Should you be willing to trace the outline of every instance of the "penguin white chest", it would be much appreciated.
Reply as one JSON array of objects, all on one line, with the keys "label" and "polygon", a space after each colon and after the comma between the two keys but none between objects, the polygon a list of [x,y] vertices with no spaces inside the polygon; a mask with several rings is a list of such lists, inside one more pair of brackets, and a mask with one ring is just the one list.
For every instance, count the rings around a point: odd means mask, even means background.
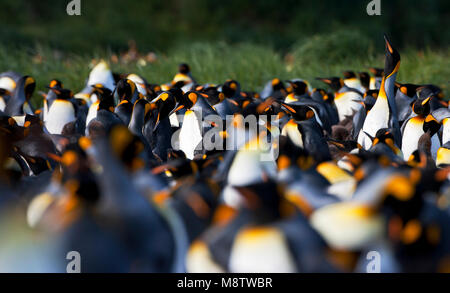
[{"label": "penguin white chest", "polygon": [[0,111],[4,111],[5,107],[6,109],[6,104],[3,98],[4,97],[0,97]]},{"label": "penguin white chest", "polygon": [[363,126],[362,130],[359,134],[358,138],[358,142],[367,150],[371,147],[372,143],[371,139],[363,132],[367,132],[370,136],[375,137],[378,130],[384,128],[388,128],[389,122],[389,108],[388,104],[387,99],[379,98],[376,102],[372,109],[368,113]]},{"label": "penguin white chest", "polygon": [[344,120],[347,116],[351,116],[353,113],[358,111],[362,106],[360,103],[362,99],[361,95],[355,92],[351,91],[347,92],[341,93],[336,94],[335,102],[337,109],[340,121]]},{"label": "penguin white chest", "polygon": [[421,136],[424,134],[423,127],[424,120],[419,117],[415,117],[410,119],[404,129],[402,141],[402,148],[403,156],[404,160],[408,160],[411,155],[414,151],[418,149],[418,142]]},{"label": "penguin white chest", "polygon": [[89,123],[91,120],[96,118],[98,109],[99,102],[95,102],[90,106],[86,120],[86,125],[89,125]]},{"label": "penguin white chest", "polygon": [[179,145],[180,149],[185,153],[188,159],[194,159],[194,153],[197,147],[202,140],[202,131],[200,122],[197,116],[194,111],[188,110],[185,115],[183,120],[183,124],[179,136]]},{"label": "penguin white chest", "polygon": [[347,87],[355,89],[363,93],[365,92],[365,88],[362,85],[359,79],[355,78],[350,78],[352,79],[348,79],[344,80],[344,83]]},{"label": "penguin white chest", "polygon": [[304,147],[302,134],[300,132],[298,128],[297,124],[290,122],[284,126],[282,130],[281,135],[289,137],[292,142],[297,146],[302,148]]},{"label": "penguin white chest", "polygon": [[281,232],[273,228],[249,228],[239,232],[233,244],[230,256],[230,271],[234,273],[296,273],[297,269],[294,262],[285,237]]},{"label": "penguin white chest", "polygon": [[442,140],[442,144],[443,146],[446,142],[450,141],[450,122],[449,120],[450,118],[445,118],[443,121],[443,125]]},{"label": "penguin white chest", "polygon": [[70,122],[75,121],[75,112],[72,103],[65,101],[55,101],[50,108],[48,114],[46,118],[45,125],[50,134],[61,134],[63,128],[66,124]]}]

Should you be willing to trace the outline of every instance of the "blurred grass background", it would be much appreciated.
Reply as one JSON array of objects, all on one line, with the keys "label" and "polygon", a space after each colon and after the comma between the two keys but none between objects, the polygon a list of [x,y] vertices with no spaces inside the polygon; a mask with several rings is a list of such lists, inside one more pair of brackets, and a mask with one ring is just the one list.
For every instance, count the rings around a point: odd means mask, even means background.
[{"label": "blurred grass background", "polygon": [[450,0],[410,0],[382,1],[382,16],[368,16],[365,9],[370,0],[315,1],[293,0],[274,1],[270,0],[253,1],[249,0],[141,0],[131,1],[109,0],[82,0],[82,16],[67,16],[66,9],[69,0],[12,1],[0,0],[0,39],[0,71],[15,70],[36,77],[39,90],[53,78],[59,78],[71,89],[80,90],[89,71],[92,59],[114,60],[114,56],[128,49],[130,40],[134,40],[140,53],[155,52],[157,57],[155,62],[112,62],[112,69],[117,72],[133,72],[141,74],[151,82],[158,83],[166,82],[172,78],[179,62],[187,62],[191,65],[194,76],[201,82],[221,83],[228,78],[234,78],[240,81],[246,90],[259,90],[264,82],[276,76],[282,78],[300,77],[310,80],[316,86],[324,86],[312,80],[318,76],[341,75],[343,70],[367,70],[368,66],[383,66],[383,32],[388,33],[394,44],[400,48],[403,60],[398,81],[416,83],[433,83],[443,87],[448,97],[450,22]]}]

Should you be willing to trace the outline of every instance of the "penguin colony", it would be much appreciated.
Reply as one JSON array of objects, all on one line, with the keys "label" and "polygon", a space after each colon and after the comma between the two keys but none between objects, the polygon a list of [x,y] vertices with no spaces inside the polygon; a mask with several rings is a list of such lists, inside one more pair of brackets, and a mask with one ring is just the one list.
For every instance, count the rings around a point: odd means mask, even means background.
[{"label": "penguin colony", "polygon": [[[345,72],[343,77],[319,78],[326,89],[312,88],[307,81],[300,79],[285,81],[276,78],[268,82],[261,93],[243,91],[238,81],[228,80],[221,85],[197,83],[187,64],[182,64],[171,82],[160,85],[150,83],[138,74],[113,74],[103,60],[90,73],[84,90],[75,94],[56,79],[48,83],[48,93],[42,93],[43,107],[35,110],[30,102],[36,83],[32,77],[10,72],[0,74],[0,209],[2,238],[0,242],[0,271],[66,272],[66,252],[75,251],[81,254],[81,272],[365,272],[368,252],[378,252],[381,272],[450,272],[450,186],[449,182],[450,146],[450,110],[439,86],[400,83],[395,79],[400,69],[400,54],[385,36],[386,51],[384,69],[372,68],[370,73]],[[207,149],[200,147],[206,131],[220,126],[216,122],[200,120],[198,112],[213,114],[230,123],[218,130],[216,139],[225,149]],[[259,121],[255,129],[245,124],[246,117],[268,117]]]}]

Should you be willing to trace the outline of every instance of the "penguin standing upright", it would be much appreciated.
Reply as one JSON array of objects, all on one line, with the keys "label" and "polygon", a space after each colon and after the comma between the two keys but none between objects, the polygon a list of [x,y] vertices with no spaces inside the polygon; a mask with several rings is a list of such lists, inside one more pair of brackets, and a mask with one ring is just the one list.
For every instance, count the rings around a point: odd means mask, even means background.
[{"label": "penguin standing upright", "polygon": [[127,76],[127,79],[135,83],[137,91],[143,95],[146,96],[147,94],[147,83],[145,79],[144,79],[140,76],[136,74],[131,74]]},{"label": "penguin standing upright", "polygon": [[[99,101],[98,105],[92,103],[91,107],[96,107],[95,112],[95,116],[92,116],[91,119],[86,121],[86,134],[92,135],[91,130],[95,130],[95,136],[99,135],[103,135],[107,134],[112,127],[119,124],[123,125],[124,123],[117,114],[114,113],[114,99],[110,90],[106,88],[101,85],[94,86],[94,91],[99,97]],[[90,108],[89,115],[91,112]]]},{"label": "penguin standing upright", "polygon": [[0,111],[4,111],[8,102],[12,95],[12,94],[16,88],[18,82],[22,76],[19,73],[11,71],[7,71],[9,72],[4,72],[0,74]]},{"label": "penguin standing upright", "polygon": [[115,81],[114,76],[108,64],[102,59],[91,71],[88,78],[86,82],[85,88],[79,93],[75,94],[75,98],[87,100],[89,107],[92,103],[96,102],[98,97],[96,95],[92,95],[92,87],[99,84],[108,89],[112,92],[115,87]]},{"label": "penguin standing upright", "polygon": [[439,109],[432,111],[427,117],[425,121],[426,123],[430,123],[434,122],[436,124],[442,125],[442,138],[441,136],[442,145],[446,144],[450,139],[450,109],[446,108],[439,108]]},{"label": "penguin standing upright", "polygon": [[339,117],[339,121],[343,121],[347,116],[351,116],[361,108],[362,96],[363,94],[359,91],[353,88],[346,86],[343,79],[336,77],[330,78],[318,78],[318,79],[330,86],[335,93],[334,103],[335,103],[338,113]]},{"label": "penguin standing upright", "polygon": [[126,79],[121,79],[117,84],[115,92],[117,93],[119,102],[114,111],[121,119],[125,125],[128,125],[130,121],[134,104],[139,97],[139,94],[133,81]]},{"label": "penguin standing upright", "polygon": [[395,84],[398,89],[397,89],[395,97],[396,106],[398,111],[398,117],[399,123],[403,123],[404,121],[408,119],[411,114],[412,110],[412,105],[417,98],[416,93],[417,90],[420,86],[412,84],[401,84],[396,82]]},{"label": "penguin standing upright", "polygon": [[397,145],[401,145],[401,135],[397,117],[397,113],[394,93],[395,81],[400,65],[400,55],[397,50],[393,48],[387,37],[385,36],[386,51],[385,66],[385,75],[383,78],[378,97],[375,104],[372,109],[367,115],[363,127],[358,136],[358,142],[366,149],[370,149],[372,142],[366,133],[373,137],[374,137],[379,129],[384,128],[391,128],[395,138],[395,142]]},{"label": "penguin standing upright", "polygon": [[171,83],[173,85],[171,86],[179,85],[183,92],[186,92],[192,89],[192,88],[196,82],[191,73],[191,70],[189,65],[185,63],[181,63],[178,68],[178,72],[174,77]]},{"label": "penguin standing upright", "polygon": [[155,154],[164,161],[167,159],[168,154],[168,150],[172,148],[172,130],[170,121],[169,116],[171,112],[175,109],[176,103],[176,96],[181,94],[181,90],[173,88],[167,92],[160,93],[157,98],[152,101],[153,106],[155,107],[154,112],[156,119],[153,124],[146,124],[143,130],[145,136],[146,135],[151,136],[151,142],[152,148]]},{"label": "penguin standing upright", "polygon": [[43,103],[43,107],[42,116],[44,123],[47,117],[48,113],[48,112],[53,102],[57,97],[56,93],[50,88],[56,87],[54,88],[62,88],[64,87],[62,82],[58,80],[55,79],[50,82],[48,86],[49,90],[47,94],[43,94],[44,98]]},{"label": "penguin standing upright", "polygon": [[196,154],[203,149],[198,147],[198,146],[202,140],[204,132],[212,126],[205,123],[204,125],[203,119],[211,115],[218,116],[217,112],[210,106],[206,100],[200,93],[192,91],[184,93],[182,100],[178,102],[177,106],[175,108],[170,114],[172,114],[182,109],[186,109],[183,120],[183,123],[179,133],[179,147],[186,155],[187,159],[193,159],[195,154]]},{"label": "penguin standing upright", "polygon": [[[405,161],[409,160],[410,157],[413,153],[418,147],[418,142],[420,138],[425,132],[424,128],[426,119],[430,112],[430,100],[433,96],[424,97],[419,93],[419,97],[413,105],[413,111],[417,116],[411,118],[407,120],[404,124],[402,128],[402,132],[403,136],[402,141],[402,150]],[[436,158],[437,149],[440,147],[439,137],[433,133],[434,134],[431,138],[432,143],[431,150],[433,158]]]},{"label": "penguin standing upright", "polygon": [[89,78],[87,84],[88,87],[91,87],[97,84],[101,84],[106,88],[107,88],[112,91],[114,90],[115,86],[115,81],[112,73],[108,64],[103,60],[101,60],[92,70],[90,73]]},{"label": "penguin standing upright", "polygon": [[13,94],[12,95],[7,104],[4,111],[6,115],[13,116],[21,116],[25,114],[34,114],[34,111],[29,103],[35,89],[36,85],[36,81],[32,77],[28,76],[22,76],[19,80]]},{"label": "penguin standing upright", "polygon": [[72,92],[70,90],[64,89],[56,85],[53,87],[49,87],[52,92],[56,95],[56,99],[53,100],[46,116],[45,125],[46,129],[52,134],[61,134],[63,129],[66,124],[72,122],[76,120],[76,108],[71,100],[73,96]]},{"label": "penguin standing upright", "polygon": [[261,99],[265,99],[269,97],[272,97],[279,101],[283,101],[286,97],[288,93],[286,88],[284,84],[279,78],[276,78],[272,80],[268,82],[267,82],[262,92],[260,93]]}]

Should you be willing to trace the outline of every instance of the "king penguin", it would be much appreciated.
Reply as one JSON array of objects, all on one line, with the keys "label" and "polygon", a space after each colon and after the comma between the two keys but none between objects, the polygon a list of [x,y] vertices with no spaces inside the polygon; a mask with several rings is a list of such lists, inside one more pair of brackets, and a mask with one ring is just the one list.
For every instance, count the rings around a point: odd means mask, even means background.
[{"label": "king penguin", "polygon": [[44,98],[43,103],[43,111],[42,116],[44,123],[46,119],[47,118],[48,112],[53,102],[57,97],[56,93],[50,88],[56,87],[54,88],[64,88],[63,83],[60,81],[55,79],[50,82],[49,87],[48,85],[49,90],[47,94],[43,94]]},{"label": "king penguin", "polygon": [[29,76],[23,76],[18,82],[13,94],[9,100],[5,108],[5,114],[13,117],[16,116],[21,116],[25,114],[35,114],[29,102],[34,91],[36,86],[36,82],[35,79]]},{"label": "king penguin", "polygon": [[0,111],[4,111],[8,102],[12,95],[15,89],[18,82],[22,76],[18,73],[10,71],[6,72],[4,72],[0,74]]},{"label": "king penguin", "polygon": [[339,117],[339,121],[343,121],[347,116],[351,116],[361,108],[362,96],[363,94],[359,91],[355,89],[349,87],[344,84],[344,79],[336,77],[330,78],[317,78],[327,84],[328,84],[335,93],[334,103],[335,103],[338,113]]},{"label": "king penguin", "polygon": [[92,91],[92,86],[99,84],[103,85],[103,86],[111,91],[113,91],[115,87],[115,80],[112,72],[108,64],[102,59],[91,71],[87,80],[85,87],[81,92],[76,94],[75,98],[83,99],[87,101],[89,106],[97,99],[92,100],[93,96],[91,95]]},{"label": "king penguin", "polygon": [[394,93],[395,81],[400,65],[400,55],[396,49],[393,47],[385,34],[386,55],[385,60],[385,75],[383,78],[378,97],[375,104],[372,109],[367,115],[363,127],[358,136],[358,142],[367,150],[371,147],[372,142],[366,133],[374,137],[379,129],[386,128],[392,128],[396,144],[401,146],[401,137],[400,130],[397,118],[397,113]]},{"label": "king penguin", "polygon": [[[417,116],[411,118],[406,121],[402,128],[403,139],[402,148],[404,159],[406,162],[418,147],[418,142],[420,138],[425,132],[425,121],[430,112],[430,101],[433,96],[429,96],[424,98],[420,96],[413,105],[412,110]],[[433,158],[436,158],[437,149],[440,147],[440,143],[439,139],[437,135],[433,133],[434,134],[431,138],[432,143],[431,146],[431,151]]]},{"label": "king penguin", "polygon": [[76,108],[71,100],[73,96],[72,91],[56,86],[53,87],[49,87],[51,91],[56,94],[56,99],[52,102],[48,112],[46,116],[45,125],[46,129],[52,134],[61,134],[63,129],[66,124],[76,120]]}]

